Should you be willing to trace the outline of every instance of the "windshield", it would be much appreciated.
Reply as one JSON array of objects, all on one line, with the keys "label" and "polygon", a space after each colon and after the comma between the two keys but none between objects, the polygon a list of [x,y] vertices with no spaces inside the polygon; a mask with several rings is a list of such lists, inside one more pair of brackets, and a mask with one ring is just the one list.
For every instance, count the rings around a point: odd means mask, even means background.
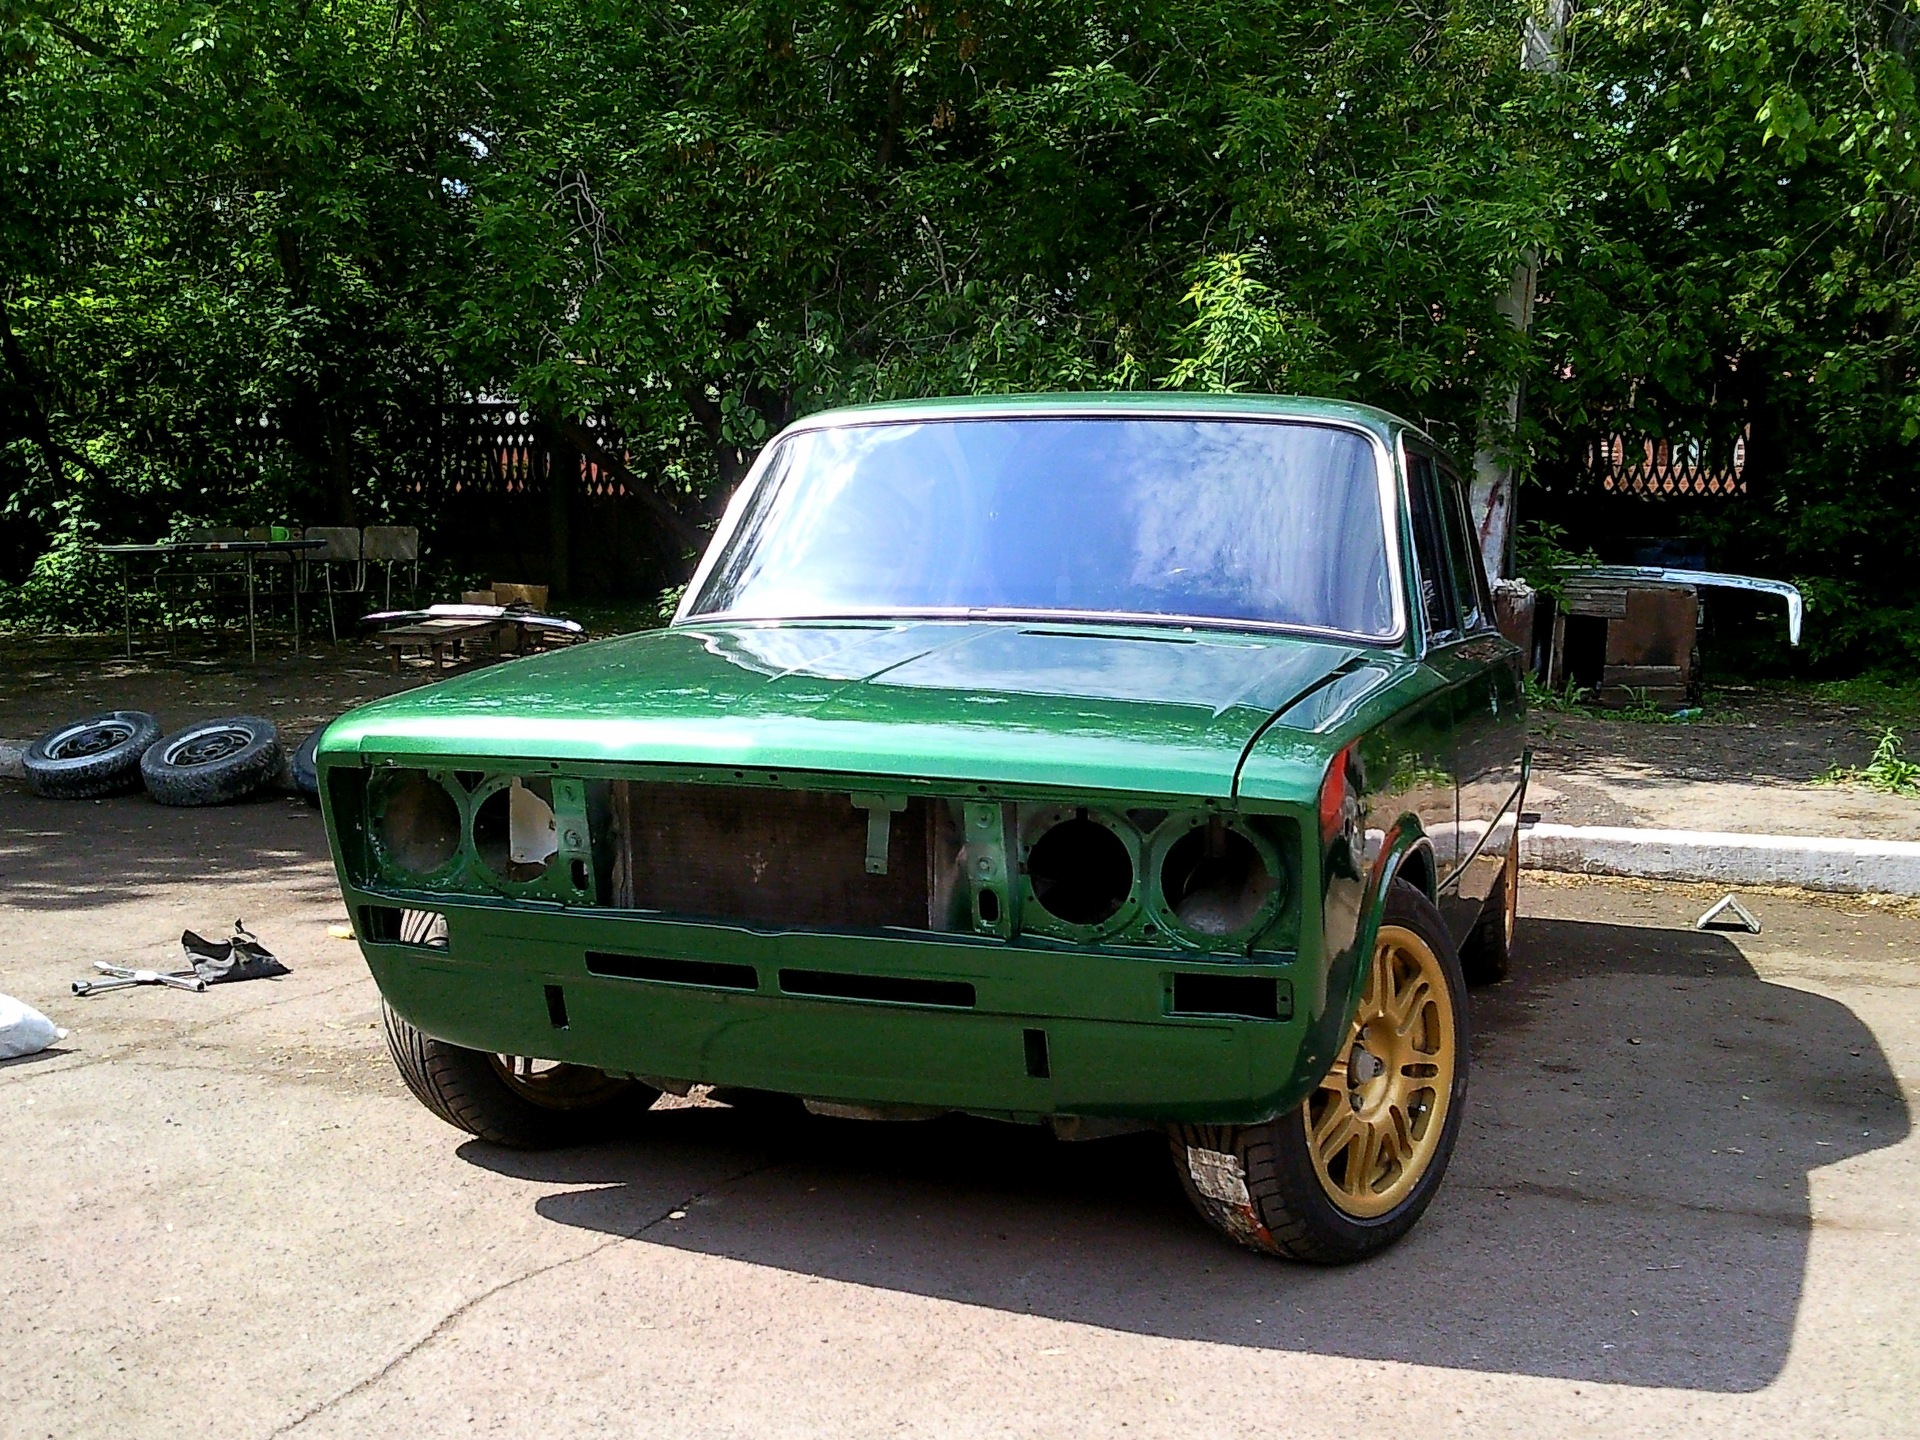
[{"label": "windshield", "polygon": [[688,615],[793,618],[969,613],[1120,615],[1271,623],[1385,639],[1396,631],[1374,450],[1363,435],[1307,422],[1039,417],[866,424],[798,432],[779,441]]}]

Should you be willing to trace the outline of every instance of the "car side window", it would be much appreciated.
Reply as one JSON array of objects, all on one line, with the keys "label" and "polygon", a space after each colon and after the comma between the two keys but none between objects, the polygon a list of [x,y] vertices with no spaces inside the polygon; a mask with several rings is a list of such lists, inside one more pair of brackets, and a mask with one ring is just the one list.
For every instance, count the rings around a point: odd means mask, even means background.
[{"label": "car side window", "polygon": [[1455,633],[1459,628],[1454,591],[1448,571],[1436,469],[1430,457],[1414,452],[1408,452],[1408,489],[1416,574],[1414,581],[1423,611],[1429,639],[1439,639]]},{"label": "car side window", "polygon": [[1471,631],[1489,624],[1490,604],[1483,563],[1464,497],[1464,487],[1452,471],[1442,470],[1441,477],[1449,552],[1451,556],[1457,606],[1464,630]]}]

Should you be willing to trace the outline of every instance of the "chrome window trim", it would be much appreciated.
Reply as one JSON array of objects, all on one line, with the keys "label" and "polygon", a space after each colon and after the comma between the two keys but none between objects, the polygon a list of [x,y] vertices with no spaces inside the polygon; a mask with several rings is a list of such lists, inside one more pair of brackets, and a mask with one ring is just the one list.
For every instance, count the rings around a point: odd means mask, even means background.
[{"label": "chrome window trim", "polygon": [[[1402,525],[1401,543],[1405,548],[1406,574],[1409,578],[1404,593],[1410,597],[1414,592],[1413,578],[1418,574],[1417,554],[1412,531],[1411,471],[1407,433],[1403,431],[1395,438],[1400,474],[1397,487]],[[1436,649],[1464,641],[1470,633],[1462,628],[1431,630],[1423,606],[1418,608],[1418,637],[1415,646],[1416,658],[1423,659]],[[1420,451],[1434,466],[1436,473],[1436,486],[1441,462],[1436,447],[1421,444]],[[1440,537],[1442,563],[1450,567],[1442,582],[1451,585],[1450,558],[1446,555],[1444,529]],[[1408,614],[1410,627],[1415,610],[1409,601]],[[1435,518],[1444,526],[1444,517]]]}]

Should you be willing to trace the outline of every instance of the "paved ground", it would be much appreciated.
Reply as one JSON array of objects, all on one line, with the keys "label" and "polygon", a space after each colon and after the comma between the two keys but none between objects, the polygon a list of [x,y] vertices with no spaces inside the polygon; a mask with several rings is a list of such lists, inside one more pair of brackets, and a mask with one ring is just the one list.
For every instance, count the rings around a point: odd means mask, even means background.
[{"label": "paved ground", "polygon": [[[1765,933],[1736,940],[1683,928],[1711,893],[1627,882],[1555,881],[1527,891],[1519,978],[1476,998],[1472,1116],[1439,1203],[1405,1245],[1366,1266],[1332,1273],[1266,1262],[1227,1248],[1187,1214],[1151,1138],[1071,1146],[981,1122],[881,1126],[819,1120],[768,1130],[721,1106],[656,1110],[630,1142],[532,1157],[461,1140],[404,1094],[380,1050],[373,989],[353,947],[326,935],[339,913],[313,814],[282,799],[209,812],[165,811],[137,799],[57,806],[0,782],[0,985],[73,1029],[57,1053],[0,1066],[0,1434],[224,1437],[619,1433],[643,1436],[1381,1434],[1920,1436],[1920,1148],[1908,1120],[1920,1076],[1920,919],[1913,908],[1755,895]],[[294,967],[290,978],[192,994],[145,990],[79,1001],[65,992],[90,957],[167,961],[183,926],[219,927],[239,914]]]}]

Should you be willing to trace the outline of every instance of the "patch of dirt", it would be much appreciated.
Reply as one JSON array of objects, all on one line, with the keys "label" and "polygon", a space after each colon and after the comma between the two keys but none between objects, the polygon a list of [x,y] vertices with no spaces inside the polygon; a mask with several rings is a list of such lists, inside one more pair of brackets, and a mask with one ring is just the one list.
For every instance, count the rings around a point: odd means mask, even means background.
[{"label": "patch of dirt", "polygon": [[1755,688],[1723,693],[1718,704],[1692,723],[1651,723],[1583,713],[1533,712],[1529,726],[1535,761],[1529,805],[1551,823],[1920,841],[1920,797],[1885,794],[1857,785],[1815,785],[1830,769],[1864,766],[1872,756],[1879,719],[1860,707],[1823,701],[1789,689]]},{"label": "patch of dirt", "polygon": [[1652,770],[1675,779],[1764,784],[1802,784],[1818,778],[1833,766],[1863,766],[1875,747],[1866,710],[1816,700],[1795,692],[1758,688],[1728,694],[1726,704],[1689,723],[1652,723],[1620,720],[1594,715],[1534,711],[1529,725],[1537,762],[1568,773],[1622,766]]},{"label": "patch of dirt", "polygon": [[259,664],[248,663],[245,653],[184,644],[176,654],[138,654],[128,659],[116,637],[0,637],[0,739],[27,740],[70,720],[108,709],[138,709],[156,714],[166,729],[222,715],[255,714],[275,721],[290,746],[322,723],[364,702],[439,678],[422,664],[393,675],[383,649],[362,643],[309,643],[300,655],[291,654],[283,637],[263,644]]}]

